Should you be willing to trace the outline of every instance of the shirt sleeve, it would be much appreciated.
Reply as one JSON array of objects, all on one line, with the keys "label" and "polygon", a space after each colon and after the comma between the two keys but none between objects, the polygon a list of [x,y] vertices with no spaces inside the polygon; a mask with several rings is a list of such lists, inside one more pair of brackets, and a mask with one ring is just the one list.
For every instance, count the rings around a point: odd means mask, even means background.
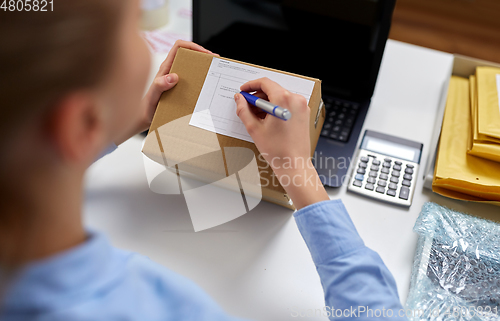
[{"label": "shirt sleeve", "polygon": [[299,229],[310,251],[320,277],[324,291],[326,307],[331,313],[331,319],[342,317],[353,317],[357,320],[406,319],[404,310],[398,296],[396,284],[391,274],[377,253],[366,247],[350,218],[341,200],[331,200],[310,205],[296,212],[294,216]]}]

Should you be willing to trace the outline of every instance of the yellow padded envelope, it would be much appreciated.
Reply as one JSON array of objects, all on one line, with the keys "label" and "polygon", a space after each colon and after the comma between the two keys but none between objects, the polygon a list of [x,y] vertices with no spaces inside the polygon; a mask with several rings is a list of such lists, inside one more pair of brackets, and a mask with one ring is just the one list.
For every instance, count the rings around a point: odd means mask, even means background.
[{"label": "yellow padded envelope", "polygon": [[500,139],[500,113],[499,94],[497,88],[497,75],[500,74],[500,69],[491,67],[477,67],[476,72],[478,112],[478,133],[484,135]]},{"label": "yellow padded envelope", "polygon": [[436,161],[435,174],[433,182],[433,191],[439,194],[456,199],[491,203],[500,206],[500,163],[488,160],[467,154],[469,140],[469,136],[472,135],[471,124],[470,98],[469,93],[470,88],[468,79],[455,76],[451,76],[446,107]]},{"label": "yellow padded envelope", "polygon": [[500,139],[480,134],[478,130],[478,112],[477,89],[477,83],[475,75],[471,75],[469,79],[470,85],[470,97],[471,111],[472,123],[471,121],[472,129],[472,135],[470,135],[469,144],[469,148],[468,153],[476,156],[500,162]]}]

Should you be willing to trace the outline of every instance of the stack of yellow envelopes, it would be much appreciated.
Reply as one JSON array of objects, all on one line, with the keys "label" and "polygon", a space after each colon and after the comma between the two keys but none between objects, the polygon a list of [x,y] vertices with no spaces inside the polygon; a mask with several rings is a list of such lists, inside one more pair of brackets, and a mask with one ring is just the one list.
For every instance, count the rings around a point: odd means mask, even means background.
[{"label": "stack of yellow envelopes", "polygon": [[471,107],[472,117],[472,135],[469,144],[468,150],[469,154],[500,162],[500,104],[499,100],[500,90],[500,69],[488,67],[477,67],[475,76],[470,76]]},{"label": "stack of yellow envelopes", "polygon": [[[471,90],[471,82],[466,78],[451,76],[446,107],[436,161],[435,173],[433,183],[433,191],[439,194],[456,199],[492,203],[500,206],[500,163],[492,160],[471,155],[469,149],[474,140],[472,115],[477,111],[477,129],[482,123],[483,127],[479,128],[477,137],[483,138],[484,132],[480,128],[487,129],[489,134],[494,132],[494,118],[490,114],[490,118],[481,116],[483,112],[478,110],[483,102],[479,101],[476,106],[472,107],[471,101],[475,101],[476,90]],[[477,96],[486,94],[481,91],[482,81],[483,73],[479,72],[476,77],[477,89]],[[497,129],[500,134],[500,121]],[[491,96],[482,96],[486,98]]]}]

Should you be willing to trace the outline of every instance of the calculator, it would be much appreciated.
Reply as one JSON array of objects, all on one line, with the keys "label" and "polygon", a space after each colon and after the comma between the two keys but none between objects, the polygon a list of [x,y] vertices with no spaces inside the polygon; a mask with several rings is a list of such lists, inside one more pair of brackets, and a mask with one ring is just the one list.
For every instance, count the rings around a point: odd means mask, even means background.
[{"label": "calculator", "polygon": [[349,180],[348,190],[366,196],[383,201],[395,204],[409,207],[411,205],[416,183],[419,166],[422,152],[423,144],[397,137],[369,130],[365,130],[364,136],[356,156],[356,163],[353,164],[351,176]]}]

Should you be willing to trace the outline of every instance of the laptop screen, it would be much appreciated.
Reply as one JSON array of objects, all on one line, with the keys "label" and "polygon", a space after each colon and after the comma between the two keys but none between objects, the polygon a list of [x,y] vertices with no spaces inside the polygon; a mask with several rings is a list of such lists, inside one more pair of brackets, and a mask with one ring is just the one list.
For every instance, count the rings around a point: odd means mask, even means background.
[{"label": "laptop screen", "polygon": [[359,101],[369,99],[372,95],[389,30],[394,0],[193,0],[193,40],[221,56],[321,79],[323,92],[341,98]]}]

